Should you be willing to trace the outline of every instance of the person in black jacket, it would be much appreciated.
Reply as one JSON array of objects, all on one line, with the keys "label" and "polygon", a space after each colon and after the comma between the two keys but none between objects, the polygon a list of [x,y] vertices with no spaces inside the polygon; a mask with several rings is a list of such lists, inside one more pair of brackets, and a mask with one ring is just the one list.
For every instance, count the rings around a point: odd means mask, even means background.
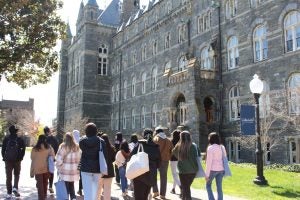
[{"label": "person in black jacket", "polygon": [[136,154],[138,150],[138,146],[143,144],[144,152],[148,153],[149,161],[149,171],[133,179],[134,191],[134,193],[135,199],[142,200],[147,200],[151,189],[157,182],[157,169],[159,168],[161,160],[159,146],[152,141],[153,135],[153,131],[150,129],[145,129],[143,133],[143,135],[144,139],[140,140],[139,139],[139,144],[133,150],[131,155]]},{"label": "person in black jacket", "polygon": [[[101,195],[103,189],[103,200],[110,200],[111,198],[111,188],[112,180],[115,175],[114,172],[114,168],[113,163],[115,160],[116,151],[114,147],[110,142],[107,134],[102,134],[101,137],[105,142],[106,146],[107,154],[106,162],[107,162],[108,175],[104,175],[104,176],[100,178],[99,182],[98,195]],[[99,199],[101,198],[96,198]]]},{"label": "person in black jacket", "polygon": [[[22,161],[25,154],[25,150],[26,148],[25,143],[23,139],[17,135],[18,130],[16,126],[14,125],[13,125],[9,127],[9,135],[5,137],[3,141],[3,145],[1,150],[3,161],[5,162],[6,176],[6,178],[7,198],[11,198],[13,192],[16,197],[17,197],[21,196],[20,195],[18,191],[18,186],[21,168],[21,161]],[[14,170],[14,185],[12,188],[12,173]]]},{"label": "person in black jacket", "polygon": [[97,195],[98,187],[99,183],[99,179],[101,175],[100,170],[99,158],[100,142],[104,151],[105,160],[107,157],[107,153],[106,146],[104,140],[97,136],[97,126],[93,123],[88,123],[85,127],[85,136],[80,139],[79,145],[82,152],[81,159],[81,164],[80,168],[82,179],[83,188],[84,194],[84,200],[92,200],[96,199]]},{"label": "person in black jacket", "polygon": [[[59,145],[57,140],[55,136],[53,136],[49,127],[45,126],[44,129],[44,133],[47,138],[46,137],[46,142],[52,147],[55,153],[55,156],[58,150]],[[49,191],[52,195],[54,193],[53,186],[54,174],[49,172]]]}]

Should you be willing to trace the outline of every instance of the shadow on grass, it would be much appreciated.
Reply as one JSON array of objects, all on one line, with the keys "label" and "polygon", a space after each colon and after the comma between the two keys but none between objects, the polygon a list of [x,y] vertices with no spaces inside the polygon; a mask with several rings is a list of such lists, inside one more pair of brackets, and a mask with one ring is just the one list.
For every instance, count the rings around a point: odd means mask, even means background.
[{"label": "shadow on grass", "polygon": [[296,191],[292,191],[288,190],[285,188],[278,186],[271,186],[272,189],[275,189],[271,192],[279,196],[283,196],[283,197],[295,199],[295,198],[299,198],[300,196],[300,192]]}]

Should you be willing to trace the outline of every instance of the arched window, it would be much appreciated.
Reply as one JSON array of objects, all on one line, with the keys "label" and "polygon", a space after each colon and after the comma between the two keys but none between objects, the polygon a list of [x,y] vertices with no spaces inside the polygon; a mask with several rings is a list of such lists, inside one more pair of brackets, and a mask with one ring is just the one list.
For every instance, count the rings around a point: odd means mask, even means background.
[{"label": "arched window", "polygon": [[228,58],[228,69],[233,69],[238,67],[239,59],[238,41],[238,40],[236,36],[232,36],[229,40],[227,44]]},{"label": "arched window", "polygon": [[106,45],[104,44],[102,44],[98,49],[98,75],[107,75],[108,58],[108,49]]},{"label": "arched window", "polygon": [[111,102],[115,102],[115,87],[113,85],[111,91],[112,91],[111,95],[112,93]]},{"label": "arched window", "polygon": [[229,19],[235,16],[237,11],[237,0],[227,0],[225,6],[226,18]]},{"label": "arched window", "polygon": [[178,26],[178,43],[181,43],[186,40],[186,33],[187,35],[186,30],[186,24],[182,24]]},{"label": "arched window", "polygon": [[152,51],[152,55],[156,55],[158,51],[158,45],[157,40],[154,40],[153,42]]},{"label": "arched window", "polygon": [[285,40],[286,51],[288,52],[298,50],[300,47],[300,12],[296,11],[292,11],[286,16],[284,22]]},{"label": "arched window", "polygon": [[132,54],[132,63],[134,66],[137,62],[137,54],[135,50]]},{"label": "arched window", "polygon": [[143,45],[142,50],[142,61],[146,60],[147,46],[145,45],[147,44]]},{"label": "arched window", "polygon": [[136,94],[136,77],[134,76],[133,75],[131,88],[132,96],[133,98]]},{"label": "arched window", "polygon": [[179,62],[179,69],[178,67],[179,71],[182,71],[186,69],[187,64],[187,60],[185,55],[184,55],[180,57]]},{"label": "arched window", "polygon": [[171,1],[168,1],[166,6],[167,12],[168,15],[171,11],[172,9],[172,6]]},{"label": "arched window", "polygon": [[123,93],[124,95],[124,99],[128,98],[127,97],[127,80],[124,80],[123,87],[123,91],[124,89]]},{"label": "arched window", "polygon": [[147,76],[146,78],[146,72],[143,72],[142,77],[142,94],[145,94],[146,92],[146,80]]},{"label": "arched window", "polygon": [[126,113],[124,109],[123,114],[123,129],[126,129]]},{"label": "arched window", "polygon": [[157,125],[158,115],[158,110],[156,102],[154,105],[153,103],[152,110],[152,127],[156,127],[158,124]]},{"label": "arched window", "polygon": [[157,90],[157,85],[158,79],[157,75],[158,76],[157,72],[157,68],[155,66],[152,71],[152,90],[155,90],[153,91]]},{"label": "arched window", "polygon": [[170,47],[170,43],[171,39],[170,32],[168,32],[165,36],[165,49],[171,48]]},{"label": "arched window", "polygon": [[239,88],[236,86],[235,86],[231,88],[229,92],[229,117],[231,121],[236,120],[238,120],[240,117],[240,101]]},{"label": "arched window", "polygon": [[288,98],[289,108],[289,113],[295,115],[299,115],[300,113],[300,73],[295,73],[289,78],[288,83],[288,94],[289,100]]},{"label": "arched window", "polygon": [[145,128],[146,126],[146,110],[145,106],[142,106],[141,109],[141,128]]},{"label": "arched window", "polygon": [[135,129],[136,125],[135,126],[136,116],[135,110],[134,107],[131,111],[131,119],[132,129]]},{"label": "arched window", "polygon": [[260,61],[266,59],[267,59],[268,49],[268,44],[266,36],[266,30],[265,26],[261,25],[257,27],[256,27],[253,34],[253,38],[254,56],[254,60],[256,61]]},{"label": "arched window", "polygon": [[201,51],[201,67],[202,69],[211,70],[212,68],[212,59],[213,59],[210,54],[209,49],[210,48],[206,47]]}]

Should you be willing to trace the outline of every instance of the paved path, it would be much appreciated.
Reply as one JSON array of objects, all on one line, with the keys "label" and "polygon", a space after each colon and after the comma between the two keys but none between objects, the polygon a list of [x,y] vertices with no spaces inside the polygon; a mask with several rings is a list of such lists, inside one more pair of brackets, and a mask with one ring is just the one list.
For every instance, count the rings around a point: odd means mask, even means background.
[{"label": "paved path", "polygon": [[[38,199],[37,194],[37,190],[35,186],[36,183],[34,178],[30,178],[29,171],[30,173],[30,153],[26,152],[24,160],[22,162],[21,175],[19,185],[19,191],[21,195],[20,200],[36,200]],[[0,160],[0,200],[5,199],[6,194],[6,190],[5,181],[6,180],[5,173],[5,169],[4,162]],[[192,194],[193,200],[205,200],[207,199],[207,195],[205,190],[200,190],[192,189]],[[123,198],[121,195],[121,191],[119,185],[113,182],[112,187],[112,199],[116,200],[118,199],[122,200]],[[166,195],[167,199],[174,200],[180,200],[179,195],[169,193],[173,185],[169,184],[168,183],[167,193]],[[225,195],[223,200],[240,200],[240,198],[237,198]],[[48,193],[48,200],[56,200],[55,195],[51,196]],[[132,192],[129,192],[129,197],[125,199],[134,200],[132,196]],[[83,197],[82,197],[77,196],[77,200],[83,200]],[[75,183],[76,188],[78,185],[78,183]]]}]

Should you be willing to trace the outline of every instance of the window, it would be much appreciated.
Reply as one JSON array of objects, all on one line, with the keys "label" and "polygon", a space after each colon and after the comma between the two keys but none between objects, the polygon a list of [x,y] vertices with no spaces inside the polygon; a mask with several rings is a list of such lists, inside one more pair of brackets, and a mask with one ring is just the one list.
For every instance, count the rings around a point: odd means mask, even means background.
[{"label": "window", "polygon": [[98,75],[107,75],[108,56],[108,49],[106,45],[102,44],[101,47],[98,48]]},{"label": "window", "polygon": [[112,91],[112,95],[111,102],[115,102],[115,87],[113,85],[111,91]]},{"label": "window", "polygon": [[78,84],[79,82],[79,66],[76,66],[75,77],[75,84]]},{"label": "window", "polygon": [[113,131],[114,127],[114,115],[115,114],[111,113],[111,128]]},{"label": "window", "polygon": [[119,88],[120,90],[119,85],[118,83],[116,86],[115,94],[116,93],[115,95],[116,101],[119,101]]},{"label": "window", "polygon": [[201,52],[201,69],[210,70],[212,69],[212,64],[213,64],[212,62],[213,58],[211,57],[210,52],[208,47],[205,47]]},{"label": "window", "polygon": [[146,60],[146,56],[147,48],[146,50],[147,46],[145,44],[142,48],[142,61]]},{"label": "window", "polygon": [[185,124],[185,123],[187,119],[187,107],[185,103],[186,102],[180,102],[179,105],[179,120],[180,124]]},{"label": "window", "polygon": [[145,106],[142,106],[141,109],[141,128],[145,128],[146,126],[146,111]]},{"label": "window", "polygon": [[115,130],[119,130],[119,112],[116,112],[115,125]]},{"label": "window", "polygon": [[240,107],[239,92],[239,88],[236,86],[233,86],[229,92],[229,117],[231,121],[236,120],[238,120],[240,117]]},{"label": "window", "polygon": [[172,8],[172,6],[171,1],[168,1],[167,4],[166,8],[167,10],[167,14],[169,14],[171,12]]},{"label": "window", "polygon": [[184,55],[180,57],[179,62],[179,66],[178,71],[182,71],[186,69],[187,65],[187,60],[185,55]]},{"label": "window", "polygon": [[236,36],[232,36],[229,40],[227,44],[228,48],[227,46],[228,50],[227,48],[228,54],[228,69],[233,69],[238,67],[239,61],[239,57],[238,44],[238,40]]},{"label": "window", "polygon": [[170,48],[170,36],[171,38],[170,33],[167,33],[165,37],[165,49],[166,49]]},{"label": "window", "polygon": [[132,63],[134,66],[137,62],[137,55],[135,50],[132,55]]},{"label": "window", "polygon": [[198,18],[198,22],[197,20],[198,24],[198,33],[204,32],[203,31],[203,17],[201,16],[199,17]]},{"label": "window", "polygon": [[225,5],[226,18],[229,19],[235,16],[237,11],[237,1],[235,0],[227,0],[226,4]]},{"label": "window", "polygon": [[265,26],[261,26],[263,25],[256,27],[254,31],[253,38],[254,56],[254,60],[257,61],[261,61],[265,59],[267,59],[268,49],[268,43],[266,37],[266,30]]},{"label": "window", "polygon": [[181,43],[186,40],[186,33],[187,35],[186,30],[186,24],[181,24],[178,28],[178,42]]},{"label": "window", "polygon": [[157,40],[154,40],[153,42],[152,51],[152,55],[156,55],[158,50],[158,47]]},{"label": "window", "polygon": [[157,90],[157,85],[158,79],[157,75],[158,76],[157,72],[157,68],[155,66],[152,71],[152,90]]},{"label": "window", "polygon": [[157,104],[153,104],[152,109],[152,127],[156,127],[158,124],[157,125],[158,111]]},{"label": "window", "polygon": [[146,72],[143,72],[142,77],[142,94],[145,94],[146,92],[146,80],[147,76],[146,78]]},{"label": "window", "polygon": [[131,114],[131,120],[132,128],[133,130],[136,126],[135,127],[136,116],[135,109],[132,109]]},{"label": "window", "polygon": [[300,113],[300,73],[295,73],[289,78],[288,83],[288,94],[289,100],[288,98],[289,108],[289,112],[290,114],[299,115]]},{"label": "window", "polygon": [[126,113],[124,109],[123,114],[123,129],[126,129]]},{"label": "window", "polygon": [[263,0],[250,0],[250,7],[253,8],[257,7]]},{"label": "window", "polygon": [[123,86],[124,90],[123,95],[124,95],[124,99],[127,99],[127,80],[124,80]]},{"label": "window", "polygon": [[132,96],[133,98],[136,94],[136,79],[135,75],[132,79],[132,87],[131,88]]},{"label": "window", "polygon": [[284,23],[285,39],[285,43],[286,51],[288,52],[298,50],[300,47],[300,12],[296,11],[291,11],[285,18]]}]

